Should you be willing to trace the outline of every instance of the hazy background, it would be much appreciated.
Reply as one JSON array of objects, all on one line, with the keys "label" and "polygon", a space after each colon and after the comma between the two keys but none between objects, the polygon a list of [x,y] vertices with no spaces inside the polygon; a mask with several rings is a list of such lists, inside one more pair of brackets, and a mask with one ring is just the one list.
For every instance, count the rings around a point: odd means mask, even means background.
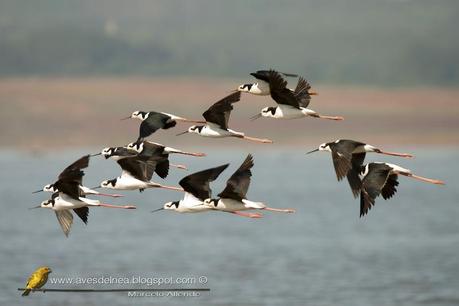
[{"label": "hazy background", "polygon": [[[439,0],[202,1],[46,0],[34,1],[0,0],[0,208],[0,236],[5,243],[1,253],[0,304],[61,305],[125,305],[134,301],[121,294],[84,295],[34,294],[27,300],[16,291],[38,265],[50,265],[56,277],[105,275],[126,276],[141,272],[151,276],[208,275],[211,294],[201,299],[136,299],[134,304],[293,305],[458,305],[459,238],[457,188],[459,129],[459,1]],[[212,104],[240,84],[251,81],[250,72],[272,68],[305,76],[319,93],[309,107],[325,115],[344,115],[345,121],[335,122],[310,118],[286,121],[262,119],[252,122],[247,119],[274,102],[270,98],[244,95],[231,114],[230,127],[255,137],[271,138],[275,144],[255,144],[235,139],[209,139],[194,135],[174,136],[189,126],[181,123],[174,129],[159,131],[148,139],[181,149],[209,153],[206,158],[172,157],[172,162],[187,164],[189,172],[172,169],[164,184],[175,185],[185,174],[229,162],[231,166],[214,185],[216,193],[222,189],[226,180],[250,151],[255,156],[255,167],[249,198],[269,203],[272,207],[294,207],[298,213],[291,215],[267,214],[263,220],[251,220],[224,214],[177,215],[148,213],[167,201],[178,200],[182,195],[168,191],[124,192],[125,198],[113,202],[137,204],[137,211],[92,209],[87,227],[76,218],[69,239],[64,237],[51,211],[26,209],[48,198],[49,194],[31,195],[31,191],[54,180],[61,169],[84,154],[93,153],[107,146],[123,145],[137,139],[139,120],[119,121],[136,110],[157,110],[197,119]],[[320,143],[339,138],[360,140],[390,150],[413,153],[416,157],[410,160],[369,155],[368,161],[380,160],[399,164],[421,175],[445,180],[448,185],[439,187],[401,178],[398,194],[388,202],[380,199],[367,217],[358,219],[358,200],[353,199],[346,183],[337,183],[329,154],[303,155]],[[86,172],[85,184],[91,186],[121,173],[115,162],[94,158]]]}]

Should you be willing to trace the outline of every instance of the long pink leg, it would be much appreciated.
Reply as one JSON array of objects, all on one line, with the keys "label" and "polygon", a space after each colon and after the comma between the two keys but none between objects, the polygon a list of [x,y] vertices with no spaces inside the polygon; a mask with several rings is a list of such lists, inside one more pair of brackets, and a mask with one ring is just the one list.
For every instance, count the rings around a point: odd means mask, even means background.
[{"label": "long pink leg", "polygon": [[98,206],[110,208],[114,208],[129,209],[136,209],[136,206],[132,205],[123,205],[121,206],[109,204],[104,203],[100,203],[96,205]]},{"label": "long pink leg", "polygon": [[264,139],[258,138],[247,136],[244,135],[242,138],[247,140],[261,143],[273,143],[273,141],[269,139]]},{"label": "long pink leg", "polygon": [[280,209],[268,207],[263,208],[264,210],[276,212],[290,213],[294,213],[297,212],[293,209]]},{"label": "long pink leg", "polygon": [[254,218],[262,218],[262,214],[256,213],[244,213],[239,211],[235,211],[233,212],[228,212],[230,213],[241,216],[245,217]]},{"label": "long pink leg", "polygon": [[172,152],[170,153],[175,153],[180,154],[193,156],[200,157],[206,156],[206,154],[204,153],[198,152],[194,153],[196,152],[189,152],[182,151],[178,152]]},{"label": "long pink leg", "polygon": [[185,165],[177,164],[170,164],[170,166],[175,167],[179,169],[186,170],[188,170],[186,166]]},{"label": "long pink leg", "polygon": [[204,124],[207,122],[205,121],[199,120],[195,120],[184,118],[180,117],[182,118],[175,118],[176,121],[186,122],[195,123]]},{"label": "long pink leg", "polygon": [[413,155],[405,153],[390,152],[384,151],[379,151],[381,152],[376,152],[378,153],[388,155],[401,157],[408,158],[412,158],[413,156]]},{"label": "long pink leg", "polygon": [[339,121],[344,120],[344,117],[340,116],[329,116],[321,115],[317,115],[317,117],[323,119],[334,120]]},{"label": "long pink leg", "polygon": [[183,188],[170,186],[162,185],[157,184],[159,185],[155,186],[155,187],[171,190],[178,191],[182,191],[183,193],[184,189]]},{"label": "long pink leg", "polygon": [[418,180],[434,184],[445,185],[445,183],[443,181],[434,179],[431,179],[416,175],[412,174],[409,174],[405,176],[411,177]]},{"label": "long pink leg", "polygon": [[94,194],[98,196],[103,196],[115,198],[124,197],[124,195],[118,194],[110,194],[100,193],[96,193],[98,194]]}]

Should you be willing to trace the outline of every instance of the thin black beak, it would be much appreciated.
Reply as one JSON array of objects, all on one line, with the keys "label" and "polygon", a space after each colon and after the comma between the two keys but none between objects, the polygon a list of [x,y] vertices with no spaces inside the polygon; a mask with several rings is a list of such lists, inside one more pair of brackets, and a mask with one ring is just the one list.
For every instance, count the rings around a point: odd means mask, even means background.
[{"label": "thin black beak", "polygon": [[99,189],[102,187],[100,186],[96,186],[89,189],[95,190],[93,189]]},{"label": "thin black beak", "polygon": [[250,118],[251,121],[253,121],[261,117],[262,117],[261,113],[259,113],[255,115]]},{"label": "thin black beak", "polygon": [[90,157],[98,156],[102,154],[103,153],[98,153],[94,154],[91,154]]},{"label": "thin black beak", "polygon": [[43,190],[41,189],[39,190],[37,190],[31,193],[33,194],[41,192],[43,192]]},{"label": "thin black beak", "polygon": [[315,150],[310,151],[305,154],[310,154],[315,152],[318,151],[319,151],[319,149],[315,149]]},{"label": "thin black beak", "polygon": [[131,116],[123,118],[119,119],[121,120],[124,120],[131,119]]},{"label": "thin black beak", "polygon": [[164,210],[164,208],[161,208],[151,211],[152,213],[157,212],[163,210]]},{"label": "thin black beak", "polygon": [[188,131],[184,131],[184,132],[178,134],[175,136],[178,136],[188,133]]},{"label": "thin black beak", "polygon": [[39,208],[41,208],[41,205],[40,205],[33,207],[29,208],[29,210]]}]

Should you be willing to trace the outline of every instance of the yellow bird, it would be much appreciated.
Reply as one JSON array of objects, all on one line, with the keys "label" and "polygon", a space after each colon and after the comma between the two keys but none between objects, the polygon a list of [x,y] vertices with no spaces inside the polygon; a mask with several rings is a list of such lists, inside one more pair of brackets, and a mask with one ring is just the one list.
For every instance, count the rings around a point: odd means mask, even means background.
[{"label": "yellow bird", "polygon": [[48,274],[52,272],[50,268],[46,266],[42,266],[44,267],[39,267],[37,270],[32,273],[27,282],[26,287],[22,295],[23,296],[28,296],[31,290],[40,288],[44,285],[45,285],[48,279]]}]

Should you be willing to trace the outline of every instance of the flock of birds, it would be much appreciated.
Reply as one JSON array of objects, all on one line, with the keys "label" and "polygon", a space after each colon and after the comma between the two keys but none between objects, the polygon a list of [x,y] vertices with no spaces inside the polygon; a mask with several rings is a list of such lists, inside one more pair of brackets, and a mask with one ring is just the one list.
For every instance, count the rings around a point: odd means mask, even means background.
[{"label": "flock of birds", "polygon": [[[52,192],[52,197],[34,208],[48,208],[53,210],[65,235],[68,236],[73,220],[72,210],[86,224],[88,220],[89,207],[97,206],[110,208],[135,209],[134,205],[114,205],[87,198],[88,195],[115,197],[122,197],[122,195],[101,193],[95,189],[104,188],[118,190],[143,190],[149,188],[161,188],[185,192],[182,200],[165,203],[162,208],[152,211],[170,210],[182,213],[193,213],[211,211],[219,211],[250,218],[259,218],[263,216],[259,213],[244,212],[248,210],[263,210],[287,213],[294,213],[293,209],[272,208],[263,203],[247,200],[247,193],[251,178],[251,169],[254,165],[253,158],[250,153],[228,180],[225,189],[218,194],[218,198],[212,198],[210,184],[229,166],[227,164],[197,172],[186,176],[178,182],[181,187],[167,186],[151,181],[154,173],[161,178],[167,178],[170,166],[186,170],[186,166],[169,163],[169,154],[181,154],[198,157],[206,156],[204,153],[183,151],[145,140],[159,129],[169,129],[175,127],[178,122],[191,122],[199,124],[189,127],[185,132],[178,134],[193,133],[206,137],[233,137],[261,143],[273,143],[268,139],[251,137],[229,128],[228,124],[233,104],[239,101],[242,92],[264,96],[271,96],[278,106],[263,108],[252,120],[262,117],[269,117],[277,119],[292,119],[310,117],[334,120],[344,120],[339,116],[328,116],[322,115],[308,108],[312,96],[318,94],[311,90],[310,84],[303,78],[293,74],[280,73],[274,70],[261,70],[251,74],[258,82],[240,85],[234,92],[215,103],[203,113],[204,120],[192,120],[166,113],[137,111],[125,119],[135,118],[141,120],[138,139],[124,147],[106,147],[99,153],[83,156],[62,171],[55,182],[34,192]],[[374,162],[364,165],[365,154],[371,152],[409,158],[412,154],[389,152],[368,144],[356,141],[339,139],[333,142],[324,143],[310,153],[317,151],[330,151],[338,182],[346,176],[355,199],[360,195],[360,216],[367,214],[380,194],[386,201],[396,193],[398,184],[398,174],[434,184],[445,184],[441,181],[422,177],[414,174],[408,169],[389,163]],[[89,189],[83,185],[84,169],[88,167],[90,158],[100,155],[116,161],[122,170],[121,176],[104,181],[98,186]],[[297,77],[298,81],[295,89],[289,88],[285,77]]]}]

